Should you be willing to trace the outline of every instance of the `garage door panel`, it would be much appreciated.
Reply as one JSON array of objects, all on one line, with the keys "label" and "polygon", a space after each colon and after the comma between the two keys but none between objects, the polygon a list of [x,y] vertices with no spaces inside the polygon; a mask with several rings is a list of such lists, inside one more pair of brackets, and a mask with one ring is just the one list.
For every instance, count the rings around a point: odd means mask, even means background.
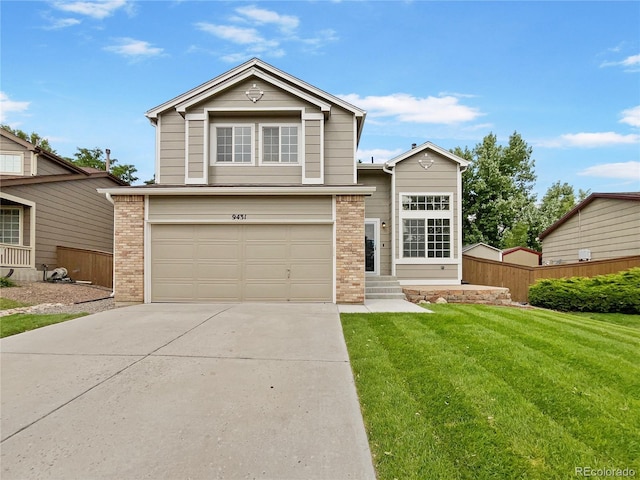
[{"label": "garage door panel", "polygon": [[329,225],[293,225],[289,224],[249,225],[207,225],[164,224],[151,226],[152,247],[151,252],[151,301],[193,302],[222,301],[331,301],[333,297],[333,227]]}]

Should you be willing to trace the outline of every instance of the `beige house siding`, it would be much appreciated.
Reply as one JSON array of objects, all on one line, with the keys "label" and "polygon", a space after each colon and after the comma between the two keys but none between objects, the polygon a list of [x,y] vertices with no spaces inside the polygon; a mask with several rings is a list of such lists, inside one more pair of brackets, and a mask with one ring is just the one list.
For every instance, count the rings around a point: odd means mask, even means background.
[{"label": "beige house siding", "polygon": [[311,196],[294,197],[288,196],[230,196],[162,197],[152,196],[149,201],[149,221],[154,222],[168,221],[177,222],[230,222],[234,221],[233,215],[245,215],[238,220],[238,223],[282,222],[294,223],[301,222],[332,222],[332,200],[330,196],[323,196],[319,197]]},{"label": "beige house siding", "polygon": [[457,264],[398,264],[396,267],[396,276],[399,281],[408,280],[427,279],[435,283],[441,281],[444,283],[450,283],[458,279],[458,268]]},{"label": "beige house siding", "polygon": [[[97,188],[113,187],[115,183],[107,178],[90,179],[7,187],[2,192],[36,203],[36,249],[35,264],[37,269],[41,269],[43,263],[51,267],[61,266],[56,264],[56,246],[63,246],[109,252],[113,252],[113,205],[103,196],[96,192]],[[23,222],[27,227],[24,238],[28,240],[28,215]]]},{"label": "beige house siding", "polygon": [[173,109],[162,114],[159,118],[156,134],[160,136],[159,143],[159,183],[164,184],[184,184],[185,178],[185,119]]},{"label": "beige house siding", "polygon": [[38,156],[37,161],[37,175],[49,175],[68,174],[72,173],[68,169],[41,156]]},{"label": "beige house siding", "polygon": [[386,222],[386,228],[380,227],[380,237],[378,243],[378,249],[380,261],[380,275],[391,275],[391,236],[393,232],[391,217],[391,175],[380,170],[372,171],[361,170],[358,171],[358,177],[359,183],[369,186],[375,186],[376,190],[372,196],[365,197],[365,218],[370,219],[379,219],[381,223]]},{"label": "beige house siding", "polygon": [[640,254],[640,202],[628,200],[601,198],[596,198],[543,239],[543,264],[556,263],[570,263],[579,261],[578,253],[579,249],[589,249],[591,253],[591,260],[600,260]]},{"label": "beige house siding", "polygon": [[355,134],[354,130],[355,126],[353,114],[337,107],[333,107],[330,118],[325,125],[325,184],[330,185],[347,185],[355,183],[354,176],[355,160]]},{"label": "beige house siding", "polygon": [[0,152],[8,154],[18,154],[22,155],[23,161],[23,167],[22,176],[30,176],[31,174],[32,152],[27,149],[22,145],[16,143],[10,139],[0,136]]}]

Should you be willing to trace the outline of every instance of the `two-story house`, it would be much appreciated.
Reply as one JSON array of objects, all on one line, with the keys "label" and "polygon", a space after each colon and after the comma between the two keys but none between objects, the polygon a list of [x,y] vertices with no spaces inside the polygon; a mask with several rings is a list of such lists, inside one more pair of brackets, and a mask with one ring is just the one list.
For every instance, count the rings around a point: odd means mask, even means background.
[{"label": "two-story house", "polygon": [[64,247],[109,253],[113,253],[113,206],[96,189],[128,185],[106,171],[80,167],[9,132],[0,128],[0,273],[5,276],[11,272],[13,279],[33,281],[43,279],[43,270],[71,266],[59,264],[58,247]]},{"label": "two-story house", "polygon": [[102,189],[115,204],[115,293],[117,302],[309,301],[363,303],[366,275],[395,275],[404,284],[459,284],[461,280],[461,174],[468,162],[428,142],[384,164],[359,164],[355,156],[366,116],[365,111],[255,58],[147,112],[156,130],[156,185]]}]

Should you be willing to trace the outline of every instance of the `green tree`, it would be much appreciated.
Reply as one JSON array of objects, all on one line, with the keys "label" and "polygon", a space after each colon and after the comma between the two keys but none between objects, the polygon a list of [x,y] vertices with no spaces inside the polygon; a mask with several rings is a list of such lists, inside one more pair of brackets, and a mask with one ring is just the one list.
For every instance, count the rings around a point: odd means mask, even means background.
[{"label": "green tree", "polygon": [[[74,158],[67,159],[78,166],[95,168],[101,170],[106,170],[106,159],[103,150],[97,147],[92,149],[77,147],[77,151],[74,155]],[[118,160],[112,158],[110,161],[110,173],[124,181],[131,184],[139,179],[135,175],[137,168],[130,164],[118,164]]]},{"label": "green tree", "polygon": [[51,146],[48,139],[42,137],[38,134],[32,131],[30,135],[19,129],[14,129],[7,125],[2,124],[0,127],[1,128],[17,136],[22,139],[27,141],[39,147],[48,152],[55,154],[57,153]]},{"label": "green tree", "polygon": [[520,242],[526,236],[528,245],[533,234],[529,228],[535,205],[535,196],[532,192],[536,179],[532,149],[516,131],[510,137],[507,146],[498,145],[497,135],[490,133],[473,150],[457,148],[452,151],[455,154],[472,162],[463,174],[463,197],[462,201],[463,217],[463,243],[467,244],[483,242],[498,248],[505,248],[506,243]]}]

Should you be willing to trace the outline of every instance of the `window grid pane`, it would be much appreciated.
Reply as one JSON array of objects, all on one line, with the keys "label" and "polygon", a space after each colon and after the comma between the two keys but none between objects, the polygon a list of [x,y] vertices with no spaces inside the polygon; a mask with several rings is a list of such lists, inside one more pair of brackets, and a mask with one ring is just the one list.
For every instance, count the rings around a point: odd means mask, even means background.
[{"label": "window grid pane", "polygon": [[428,258],[450,258],[450,219],[427,219],[427,244]]},{"label": "window grid pane", "polygon": [[450,210],[450,199],[448,195],[404,195],[402,198],[402,210],[408,211],[442,210],[446,211]]},{"label": "window grid pane", "polygon": [[7,173],[13,173],[18,174],[22,173],[22,155],[4,154],[0,154],[0,172]]},{"label": "window grid pane", "polygon": [[263,127],[263,162],[279,162],[279,127]]},{"label": "window grid pane", "polygon": [[235,149],[234,158],[234,162],[239,163],[251,163],[251,127],[234,127],[234,145]]},{"label": "window grid pane", "polygon": [[233,153],[232,146],[233,131],[232,127],[216,127],[217,143],[217,162],[233,162],[232,151]]},{"label": "window grid pane", "polygon": [[2,208],[0,211],[0,242],[3,243],[18,245],[20,237],[20,210],[13,208]]},{"label": "window grid pane", "polygon": [[297,127],[282,127],[281,130],[282,134],[281,138],[282,152],[282,163],[297,163],[298,159],[297,152],[298,142],[297,131]]},{"label": "window grid pane", "polygon": [[425,219],[403,219],[403,256],[413,258],[425,258]]}]

